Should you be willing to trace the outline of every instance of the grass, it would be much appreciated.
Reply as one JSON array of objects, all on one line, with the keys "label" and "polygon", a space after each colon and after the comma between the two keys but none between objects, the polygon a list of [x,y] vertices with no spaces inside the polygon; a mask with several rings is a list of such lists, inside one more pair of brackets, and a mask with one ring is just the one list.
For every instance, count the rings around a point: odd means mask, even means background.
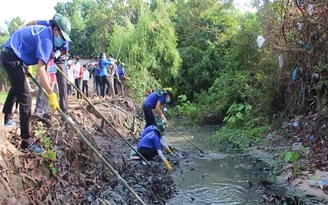
[{"label": "grass", "polygon": [[4,103],[6,99],[8,92],[0,92],[0,103]]}]

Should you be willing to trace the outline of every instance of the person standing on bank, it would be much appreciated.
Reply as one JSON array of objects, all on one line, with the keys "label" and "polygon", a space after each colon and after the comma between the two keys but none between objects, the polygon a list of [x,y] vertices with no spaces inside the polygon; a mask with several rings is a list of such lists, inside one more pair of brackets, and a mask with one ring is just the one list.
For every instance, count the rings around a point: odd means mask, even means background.
[{"label": "person standing on bank", "polygon": [[81,65],[79,61],[81,59],[77,56],[73,59],[75,59],[75,63],[73,67],[73,71],[75,80],[75,86],[76,86],[78,90],[76,90],[76,93],[77,99],[82,99],[82,97],[80,93],[81,89],[81,79],[82,81],[81,77],[80,72],[81,74]]},{"label": "person standing on bank", "polygon": [[153,113],[152,110],[155,109],[159,117],[165,122],[167,121],[162,111],[162,105],[164,105],[164,103],[169,103],[173,97],[173,93],[169,90],[164,91],[162,90],[158,90],[148,95],[143,104],[143,110],[145,117],[146,123],[145,127],[147,127],[151,125],[155,125],[156,123],[156,121]]},{"label": "person standing on bank", "polygon": [[83,76],[82,81],[83,79],[82,86],[82,93],[88,97],[88,82],[90,78],[90,74],[86,66],[87,65],[83,65],[82,67],[83,71]]},{"label": "person standing on bank", "polygon": [[[56,72],[56,76],[59,94],[59,102],[60,108],[67,116],[70,121],[72,121],[71,117],[68,114],[68,104],[67,83],[68,83],[66,79],[60,72]],[[59,46],[55,46],[55,57],[54,62],[58,68],[65,72],[66,70],[65,64],[66,58],[66,54],[68,54],[69,46],[69,41],[65,40],[63,44]],[[35,106],[34,115],[37,116],[42,117],[45,105],[46,97],[42,90],[38,91],[37,99],[36,108]],[[53,18],[52,20],[38,20],[32,21],[26,24],[26,26],[41,25],[46,26],[50,26],[58,21],[63,18],[63,14],[56,13]],[[70,33],[70,28],[68,28]]]},{"label": "person standing on bank", "polygon": [[113,65],[113,62],[106,60],[106,56],[105,52],[101,52],[100,55],[99,68],[100,66],[100,76],[102,85],[101,94],[102,97],[105,97],[105,89],[107,84],[106,95],[110,94],[109,93],[109,90],[111,85],[109,77],[108,68],[109,65]]},{"label": "person standing on bank", "polygon": [[13,33],[2,47],[0,57],[0,62],[7,74],[11,85],[8,95],[14,93],[20,105],[20,116],[21,142],[21,149],[26,150],[30,150],[39,155],[45,151],[32,140],[30,133],[30,123],[32,99],[25,74],[30,75],[27,66],[37,64],[38,75],[42,85],[48,94],[49,100],[49,104],[54,110],[58,110],[58,103],[57,96],[53,91],[48,80],[46,70],[46,65],[49,60],[53,58],[55,47],[59,47],[64,44],[65,40],[70,41],[69,35],[70,35],[71,28],[69,20],[65,16],[60,16],[57,20],[50,20],[51,26],[35,25],[23,27]]}]

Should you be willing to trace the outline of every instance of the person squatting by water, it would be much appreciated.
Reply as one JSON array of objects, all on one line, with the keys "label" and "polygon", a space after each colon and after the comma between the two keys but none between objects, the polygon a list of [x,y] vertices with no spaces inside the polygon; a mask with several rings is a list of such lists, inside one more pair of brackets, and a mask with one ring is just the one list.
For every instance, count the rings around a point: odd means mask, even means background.
[{"label": "person squatting by water", "polygon": [[147,127],[151,125],[155,125],[157,123],[156,122],[152,109],[155,109],[159,117],[165,122],[167,121],[162,111],[162,105],[164,105],[164,103],[168,103],[173,99],[173,95],[172,91],[168,90],[164,91],[162,90],[158,90],[154,92],[153,92],[147,96],[143,104],[143,110],[145,117],[146,123],[145,127]]},{"label": "person squatting by water", "polygon": [[[15,95],[20,105],[20,118],[21,140],[21,149],[26,150],[30,150],[39,155],[45,151],[32,140],[30,133],[30,123],[32,99],[25,74],[30,75],[27,66],[37,64],[38,75],[43,87],[49,95],[49,105],[56,111],[58,107],[57,95],[53,91],[48,80],[46,70],[46,65],[49,60],[53,58],[55,48],[62,46],[65,42],[65,40],[70,41],[69,37],[71,29],[70,23],[68,19],[62,15],[58,15],[55,19],[50,20],[50,26],[40,25],[34,25],[23,27],[13,33],[1,48],[0,61],[8,76],[11,86],[8,95]],[[12,109],[11,105],[5,109]]]},{"label": "person squatting by water", "polygon": [[165,127],[165,122],[161,121],[157,121],[156,125],[151,125],[147,127],[143,130],[141,134],[141,138],[137,145],[137,150],[146,160],[150,160],[152,159],[157,155],[159,156],[164,163],[170,172],[171,170],[172,172],[172,167],[163,154],[161,150],[162,147],[167,150],[168,153],[172,153],[171,149],[168,146],[162,137],[166,134],[165,130],[166,126]]},{"label": "person squatting by water", "polygon": [[[65,74],[66,68],[66,54],[68,54],[69,46],[69,42],[67,39],[62,42],[57,40],[57,45],[55,45],[53,50],[54,54],[54,61],[55,65],[47,63],[47,67],[48,73],[55,76],[58,88],[60,109],[65,113],[70,121],[72,121],[71,117],[68,114],[68,104],[67,85],[67,81],[65,77],[61,73],[56,71],[57,68],[61,69]],[[36,105],[34,112],[34,116],[43,117],[45,109],[46,103],[46,95],[39,89],[37,96],[37,100]],[[32,21],[26,24],[26,26],[40,25],[43,26],[51,26],[52,24],[61,22],[63,18],[67,18],[62,15],[63,14],[56,13],[52,19],[53,20],[38,20]],[[69,24],[69,28],[63,28],[69,33],[71,29]],[[52,66],[52,69],[49,69],[49,66]]]}]

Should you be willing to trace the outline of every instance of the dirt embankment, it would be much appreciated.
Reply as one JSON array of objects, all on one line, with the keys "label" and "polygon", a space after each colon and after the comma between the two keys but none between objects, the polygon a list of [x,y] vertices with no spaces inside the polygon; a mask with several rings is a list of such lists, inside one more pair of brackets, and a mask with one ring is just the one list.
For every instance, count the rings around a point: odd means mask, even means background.
[{"label": "dirt embankment", "polygon": [[283,122],[280,128],[268,133],[264,140],[261,140],[261,143],[251,149],[251,154],[257,156],[267,162],[271,165],[270,171],[276,178],[279,183],[298,195],[307,198],[319,199],[316,204],[328,204],[328,148],[327,150],[328,144],[326,132],[327,128],[326,121],[319,121],[317,115],[313,115],[309,116],[299,116],[291,117],[287,121]]},{"label": "dirt embankment", "polygon": [[[47,152],[41,156],[37,156],[31,153],[23,153],[16,149],[19,144],[19,129],[6,129],[2,127],[0,141],[0,203],[7,204],[98,204],[138,204],[138,202],[131,194],[122,182],[118,180],[110,171],[82,141],[70,126],[62,120],[60,115],[51,115],[49,121],[32,120],[31,125],[35,139],[42,147],[47,148]],[[123,139],[128,140],[131,144],[136,145],[139,134],[144,125],[141,121],[137,119],[138,107],[131,97],[126,96],[108,100],[102,100],[98,98],[89,99],[97,109],[111,124],[110,126],[98,116],[94,109],[85,102],[74,98],[70,99],[69,110],[75,124],[104,157],[127,182],[143,201],[149,204],[163,204],[175,194],[175,186],[171,175],[158,158],[150,162],[151,166],[144,165],[139,161],[133,161],[129,160],[131,149]],[[169,160],[174,166],[178,166],[178,155],[168,156]],[[19,119],[16,114],[15,119]]]}]

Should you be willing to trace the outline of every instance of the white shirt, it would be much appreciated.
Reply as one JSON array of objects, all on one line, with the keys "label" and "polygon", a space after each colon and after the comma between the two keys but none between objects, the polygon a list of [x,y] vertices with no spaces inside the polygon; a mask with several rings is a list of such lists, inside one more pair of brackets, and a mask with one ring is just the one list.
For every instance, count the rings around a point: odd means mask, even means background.
[{"label": "white shirt", "polygon": [[74,77],[73,68],[71,68],[67,70],[67,76],[69,80],[70,81],[74,83],[75,78]]},{"label": "white shirt", "polygon": [[89,81],[90,78],[90,74],[88,70],[86,69],[84,72],[83,76],[83,80]]},{"label": "white shirt", "polygon": [[73,74],[74,72],[74,77],[75,79],[79,78],[79,77],[81,66],[80,62],[77,62],[73,67],[73,72],[74,70]]}]

